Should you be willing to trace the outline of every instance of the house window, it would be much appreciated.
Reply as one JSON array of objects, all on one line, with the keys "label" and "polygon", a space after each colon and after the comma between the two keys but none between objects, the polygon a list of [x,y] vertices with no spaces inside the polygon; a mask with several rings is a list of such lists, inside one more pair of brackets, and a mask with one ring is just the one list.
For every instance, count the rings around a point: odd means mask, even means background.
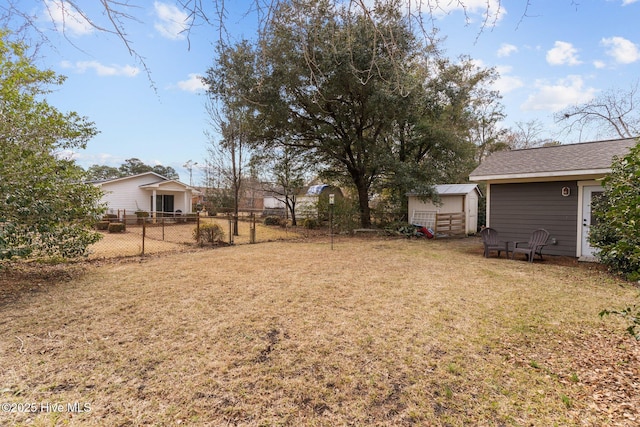
[{"label": "house window", "polygon": [[[156,195],[156,201],[155,212],[169,212],[174,213],[174,195]],[[153,196],[151,196],[151,205],[153,208]]]}]

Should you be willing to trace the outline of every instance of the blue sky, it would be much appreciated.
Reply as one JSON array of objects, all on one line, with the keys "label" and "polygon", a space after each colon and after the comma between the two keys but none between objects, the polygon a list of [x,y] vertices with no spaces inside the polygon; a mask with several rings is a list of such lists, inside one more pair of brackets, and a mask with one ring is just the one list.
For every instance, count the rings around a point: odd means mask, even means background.
[{"label": "blue sky", "polygon": [[[119,165],[127,158],[136,157],[147,163],[175,167],[184,183],[189,181],[189,174],[183,165],[189,160],[203,164],[207,155],[205,130],[210,129],[206,113],[204,89],[198,78],[212,65],[217,27],[208,25],[194,27],[188,40],[181,32],[186,15],[171,1],[140,1],[144,6],[129,10],[138,21],[127,23],[128,37],[137,53],[143,57],[150,74],[115,36],[99,32],[89,26],[79,17],[65,15],[66,39],[58,33],[62,16],[53,0],[39,2],[33,13],[39,17],[38,24],[52,42],[40,49],[40,65],[67,76],[67,82],[48,97],[49,101],[62,111],[75,111],[95,122],[100,134],[90,141],[87,148],[73,154],[83,168],[94,164]],[[507,116],[504,127],[536,119],[545,124],[544,136],[566,143],[596,139],[598,135],[562,135],[553,121],[553,113],[571,105],[584,103],[607,90],[628,90],[640,77],[640,31],[636,25],[640,14],[640,0],[594,0],[578,3],[574,0],[530,0],[526,9],[526,1],[503,0],[499,9],[495,0],[466,0],[467,15],[453,5],[444,6],[435,14],[435,24],[446,39],[442,45],[449,57],[468,55],[484,67],[496,67],[501,76],[495,87],[501,92]],[[252,37],[256,24],[254,19],[240,17],[254,1],[245,0],[233,2],[238,17],[229,21],[230,29],[239,36]],[[491,24],[480,33],[488,4],[490,4],[488,20]],[[89,14],[100,24],[100,11],[88,9]],[[201,175],[197,167],[193,169],[194,184],[198,183]],[[213,14],[213,0],[203,0],[210,6]]]}]

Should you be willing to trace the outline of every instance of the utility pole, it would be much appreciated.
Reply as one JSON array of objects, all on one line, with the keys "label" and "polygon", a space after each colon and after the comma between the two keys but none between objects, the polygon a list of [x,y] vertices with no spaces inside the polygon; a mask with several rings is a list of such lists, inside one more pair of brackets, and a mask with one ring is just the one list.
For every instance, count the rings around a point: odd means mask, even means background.
[{"label": "utility pole", "polygon": [[189,175],[190,179],[189,180],[189,184],[192,188],[193,185],[192,178],[192,173],[193,167],[198,165],[198,163],[191,160],[189,160],[182,166],[184,167],[189,171]]}]

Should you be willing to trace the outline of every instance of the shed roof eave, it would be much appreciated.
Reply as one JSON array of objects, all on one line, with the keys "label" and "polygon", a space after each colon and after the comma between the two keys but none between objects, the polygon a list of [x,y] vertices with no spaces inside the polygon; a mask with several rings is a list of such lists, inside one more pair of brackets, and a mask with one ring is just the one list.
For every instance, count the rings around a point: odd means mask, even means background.
[{"label": "shed roof eave", "polygon": [[611,172],[611,168],[607,168],[605,169],[577,170],[569,171],[559,171],[545,172],[529,173],[507,174],[481,175],[471,175],[469,178],[470,181],[478,182],[493,181],[498,181],[521,180],[525,179],[529,180],[538,178],[547,180],[554,178],[569,178],[567,179],[582,177],[597,177],[606,175]]}]

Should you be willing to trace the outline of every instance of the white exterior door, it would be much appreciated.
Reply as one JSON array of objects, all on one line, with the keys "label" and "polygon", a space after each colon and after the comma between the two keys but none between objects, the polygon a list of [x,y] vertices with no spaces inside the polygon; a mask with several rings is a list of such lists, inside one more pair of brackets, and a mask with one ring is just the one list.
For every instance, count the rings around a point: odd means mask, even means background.
[{"label": "white exterior door", "polygon": [[582,215],[581,222],[582,220],[581,233],[581,259],[588,260],[595,260],[595,253],[596,249],[591,246],[589,242],[589,234],[591,225],[595,224],[595,220],[593,216],[592,207],[592,203],[595,198],[603,193],[603,188],[600,186],[583,186],[582,209]]}]

